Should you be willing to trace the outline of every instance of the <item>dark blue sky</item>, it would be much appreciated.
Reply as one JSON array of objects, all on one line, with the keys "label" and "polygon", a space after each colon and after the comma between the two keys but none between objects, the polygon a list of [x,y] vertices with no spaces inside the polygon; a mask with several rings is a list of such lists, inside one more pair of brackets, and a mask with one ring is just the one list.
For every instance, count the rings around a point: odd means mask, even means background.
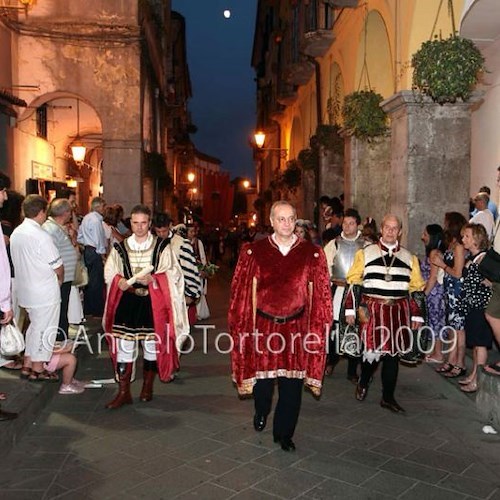
[{"label": "dark blue sky", "polygon": [[[241,176],[254,178],[254,166],[248,140],[255,126],[255,91],[254,72],[251,66],[251,59],[257,0],[172,0],[172,9],[183,15],[186,20],[187,42],[188,50],[187,54],[193,93],[189,106],[193,122],[199,129],[191,137],[198,150],[222,160],[222,169],[230,171],[232,177]],[[229,19],[224,18],[223,13],[226,8],[232,12]]]}]

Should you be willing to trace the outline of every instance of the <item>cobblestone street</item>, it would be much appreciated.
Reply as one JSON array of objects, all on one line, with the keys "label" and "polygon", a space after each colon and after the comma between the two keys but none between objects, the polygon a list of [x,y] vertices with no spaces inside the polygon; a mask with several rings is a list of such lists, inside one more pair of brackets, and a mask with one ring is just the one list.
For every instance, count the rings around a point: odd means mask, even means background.
[{"label": "cobblestone street", "polygon": [[[156,383],[154,400],[149,403],[139,403],[137,397],[141,386],[140,373],[133,385],[134,404],[115,411],[104,410],[105,403],[112,398],[116,386],[111,385],[104,389],[89,389],[81,396],[59,396],[55,385],[42,387],[40,396],[47,404],[7,457],[3,455],[0,477],[2,499],[107,498],[136,498],[269,499],[273,498],[342,499],[460,499],[471,498],[500,499],[500,437],[481,433],[484,423],[475,409],[474,400],[457,389],[456,383],[445,380],[424,364],[415,368],[401,367],[397,398],[407,411],[407,415],[392,414],[379,407],[380,375],[376,375],[366,401],[360,403],[353,398],[354,386],[345,379],[345,364],[341,361],[332,377],[327,378],[320,402],[305,394],[295,438],[297,452],[285,453],[273,441],[269,426],[263,433],[256,433],[252,427],[253,400],[239,400],[230,380],[229,355],[216,352],[214,347],[217,334],[225,331],[230,274],[224,269],[210,282],[208,297],[216,330],[208,330],[208,350],[204,352],[202,330],[194,330],[195,350],[182,357],[179,377],[171,384]],[[82,356],[78,379],[111,378],[111,365],[105,353]],[[1,377],[2,386],[8,385],[12,400],[3,407],[22,411],[14,393],[33,395],[33,389],[10,374]],[[4,422],[1,431],[19,423]],[[220,348],[228,344],[222,339]]]}]

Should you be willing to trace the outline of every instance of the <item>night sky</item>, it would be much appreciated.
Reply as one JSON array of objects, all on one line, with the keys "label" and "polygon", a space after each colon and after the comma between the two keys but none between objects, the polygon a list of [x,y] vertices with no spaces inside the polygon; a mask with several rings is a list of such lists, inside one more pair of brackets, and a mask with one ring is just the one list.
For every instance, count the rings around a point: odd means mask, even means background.
[{"label": "night sky", "polygon": [[[172,0],[172,8],[186,18],[187,46],[187,55],[192,87],[193,97],[189,103],[193,123],[198,127],[198,131],[190,137],[198,150],[222,160],[222,168],[230,172],[232,178],[238,176],[254,178],[254,166],[248,140],[255,126],[255,91],[254,72],[251,66],[251,57],[257,0]],[[223,14],[225,9],[231,10],[231,17],[227,20]]]}]

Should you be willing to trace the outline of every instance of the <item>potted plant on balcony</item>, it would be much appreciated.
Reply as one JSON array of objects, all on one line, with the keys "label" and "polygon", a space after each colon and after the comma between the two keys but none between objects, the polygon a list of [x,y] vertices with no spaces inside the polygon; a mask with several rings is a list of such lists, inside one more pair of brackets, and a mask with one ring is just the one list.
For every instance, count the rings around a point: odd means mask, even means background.
[{"label": "potted plant on balcony", "polygon": [[344,104],[342,111],[344,123],[344,128],[349,135],[353,135],[361,139],[369,140],[375,137],[380,136],[385,134],[387,130],[387,116],[380,106],[380,104],[383,100],[382,96],[372,90],[355,91],[345,97]]},{"label": "potted plant on balcony", "polygon": [[454,102],[458,99],[465,101],[469,98],[474,87],[477,83],[480,74],[484,69],[484,58],[479,50],[471,40],[453,35],[446,39],[438,39],[424,42],[421,47],[412,57],[412,65],[414,69],[413,78],[414,88],[438,103]]},{"label": "potted plant on balcony", "polygon": [[339,134],[340,129],[338,125],[320,124],[316,130],[315,136],[315,141],[318,145],[323,147],[328,150],[338,154],[342,154],[344,147],[344,140]]}]

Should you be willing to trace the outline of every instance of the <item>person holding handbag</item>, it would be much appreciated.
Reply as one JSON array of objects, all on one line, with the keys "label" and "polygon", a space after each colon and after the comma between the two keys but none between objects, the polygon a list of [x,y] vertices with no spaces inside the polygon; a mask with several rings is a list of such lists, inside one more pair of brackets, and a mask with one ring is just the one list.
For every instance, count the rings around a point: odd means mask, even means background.
[{"label": "person holding handbag", "polygon": [[[8,260],[5,242],[2,230],[0,225],[0,325],[4,325],[9,324],[13,317],[13,313],[11,305],[11,278],[10,265]],[[8,176],[0,172],[0,209],[8,197],[7,190],[10,186],[10,180]],[[5,411],[0,408],[0,421],[16,419],[19,414]],[[6,400],[6,394],[0,391],[0,400]]]}]

